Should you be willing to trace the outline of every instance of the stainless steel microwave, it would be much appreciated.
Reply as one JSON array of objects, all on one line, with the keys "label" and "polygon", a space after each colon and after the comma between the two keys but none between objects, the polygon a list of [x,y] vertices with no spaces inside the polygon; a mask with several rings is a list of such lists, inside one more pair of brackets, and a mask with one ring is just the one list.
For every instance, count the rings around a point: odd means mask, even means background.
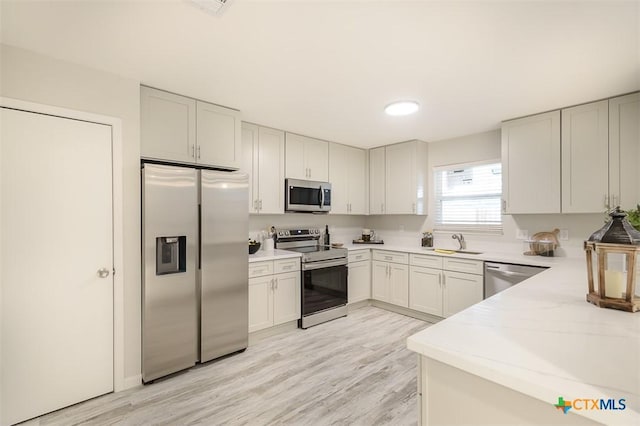
[{"label": "stainless steel microwave", "polygon": [[330,211],[331,207],[331,184],[327,182],[311,181],[295,179],[285,179],[285,212],[301,212],[326,213]]}]

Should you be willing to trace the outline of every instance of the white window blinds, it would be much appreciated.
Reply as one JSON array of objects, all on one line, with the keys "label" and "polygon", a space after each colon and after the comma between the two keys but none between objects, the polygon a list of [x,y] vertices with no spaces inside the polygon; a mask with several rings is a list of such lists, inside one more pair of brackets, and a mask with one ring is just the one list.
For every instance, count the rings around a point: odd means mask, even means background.
[{"label": "white window blinds", "polygon": [[501,163],[496,159],[490,163],[478,164],[466,164],[442,167],[434,169],[435,195],[436,210],[435,217],[435,230],[464,230],[501,233],[502,227],[501,204],[502,187],[501,172]]}]

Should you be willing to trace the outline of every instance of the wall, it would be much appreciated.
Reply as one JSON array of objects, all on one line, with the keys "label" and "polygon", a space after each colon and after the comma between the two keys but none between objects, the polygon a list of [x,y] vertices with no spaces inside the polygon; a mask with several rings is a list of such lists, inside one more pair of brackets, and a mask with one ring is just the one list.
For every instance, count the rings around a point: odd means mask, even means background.
[{"label": "wall", "polygon": [[[594,231],[602,226],[604,214],[549,214],[545,215],[503,215],[503,235],[465,234],[469,250],[485,250],[522,252],[525,248],[523,242],[515,239],[517,229],[527,230],[530,235],[542,231],[548,231],[557,228],[569,230],[569,240],[560,242],[556,255],[561,256],[582,256],[582,243]],[[499,160],[501,156],[501,142],[500,129],[453,139],[429,143],[428,161],[429,175],[431,179],[433,167],[495,159]],[[435,228],[433,216],[421,217],[399,215],[395,216],[366,216],[366,226],[376,230],[385,241],[419,245],[421,231]],[[451,238],[451,232],[438,232],[434,234],[436,247],[457,248],[457,242]],[[429,203],[428,212],[435,212],[435,202],[430,180]]]},{"label": "wall", "polygon": [[140,285],[140,219],[139,146],[139,82],[119,77],[115,75],[73,64],[7,45],[0,45],[0,96],[116,117],[122,119],[123,157],[122,175],[124,190],[123,208],[124,212],[124,271],[119,271],[124,275],[125,377],[134,382],[141,372]]}]

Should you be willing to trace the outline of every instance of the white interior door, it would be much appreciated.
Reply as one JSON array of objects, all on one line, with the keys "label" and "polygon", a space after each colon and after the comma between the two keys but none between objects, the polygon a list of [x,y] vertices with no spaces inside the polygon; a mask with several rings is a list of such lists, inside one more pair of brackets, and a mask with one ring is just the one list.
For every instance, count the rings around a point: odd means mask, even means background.
[{"label": "white interior door", "polygon": [[1,328],[1,424],[12,424],[109,392],[113,390],[113,285],[112,176],[112,138],[110,126],[3,108],[0,112],[0,213],[0,287],[2,291]]}]

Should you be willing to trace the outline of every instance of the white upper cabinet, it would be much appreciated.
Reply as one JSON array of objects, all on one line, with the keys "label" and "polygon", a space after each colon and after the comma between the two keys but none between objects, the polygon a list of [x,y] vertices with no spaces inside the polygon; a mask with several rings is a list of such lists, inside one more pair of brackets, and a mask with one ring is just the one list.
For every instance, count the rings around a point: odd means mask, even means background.
[{"label": "white upper cabinet", "polygon": [[247,123],[242,123],[242,134],[243,170],[250,175],[249,213],[275,214],[284,213],[284,198],[284,132],[279,130],[259,126]]},{"label": "white upper cabinet", "polygon": [[550,112],[508,121],[502,123],[502,163],[503,185],[503,212],[510,214],[549,213],[560,213],[561,209],[560,184],[560,168],[561,164],[560,155],[560,111]]},{"label": "white upper cabinet", "polygon": [[608,177],[609,171],[608,158],[609,154],[608,129],[608,100],[576,106],[562,110],[562,136],[561,140],[562,152],[562,213],[596,213],[604,211],[608,205]]},{"label": "white upper cabinet", "polygon": [[257,201],[259,197],[258,184],[258,178],[257,173],[254,173],[254,168],[258,168],[254,163],[254,153],[258,148],[258,131],[259,127],[255,125],[243,122],[241,126],[242,142],[242,160],[241,171],[248,174],[249,190],[249,195],[248,200],[249,206],[249,213],[259,213]]},{"label": "white upper cabinet", "polygon": [[332,199],[331,214],[355,214],[362,215],[367,213],[366,208],[366,153],[364,150],[335,143],[329,143],[329,180],[332,185]]},{"label": "white upper cabinet", "polygon": [[628,95],[609,99],[609,166],[610,202],[611,208],[619,205],[626,210],[635,208],[640,201],[640,92]]},{"label": "white upper cabinet", "polygon": [[395,214],[416,213],[416,165],[414,160],[416,155],[416,147],[414,142],[409,142],[385,147],[385,189],[386,187],[385,196],[385,213],[390,214]]},{"label": "white upper cabinet", "polygon": [[385,194],[386,190],[385,185],[385,147],[380,147],[369,150],[369,213],[379,215],[385,213]]},{"label": "white upper cabinet", "polygon": [[196,130],[196,163],[234,169],[238,169],[241,165],[241,121],[239,111],[226,108],[208,103],[197,101]]},{"label": "white upper cabinet", "polygon": [[195,162],[196,126],[196,100],[147,87],[141,85],[141,156],[147,158],[184,162]]},{"label": "white upper cabinet", "polygon": [[415,214],[422,215],[427,214],[427,147],[425,142],[417,141],[410,141],[370,150],[370,214]]},{"label": "white upper cabinet", "polygon": [[141,86],[141,157],[145,158],[185,163],[193,163],[230,169],[238,169],[241,165],[241,146],[240,113],[241,112],[152,88]]},{"label": "white upper cabinet", "polygon": [[290,133],[286,133],[286,152],[285,156],[286,160],[285,172],[287,178],[320,181],[328,181],[328,157],[329,155],[328,142]]}]

